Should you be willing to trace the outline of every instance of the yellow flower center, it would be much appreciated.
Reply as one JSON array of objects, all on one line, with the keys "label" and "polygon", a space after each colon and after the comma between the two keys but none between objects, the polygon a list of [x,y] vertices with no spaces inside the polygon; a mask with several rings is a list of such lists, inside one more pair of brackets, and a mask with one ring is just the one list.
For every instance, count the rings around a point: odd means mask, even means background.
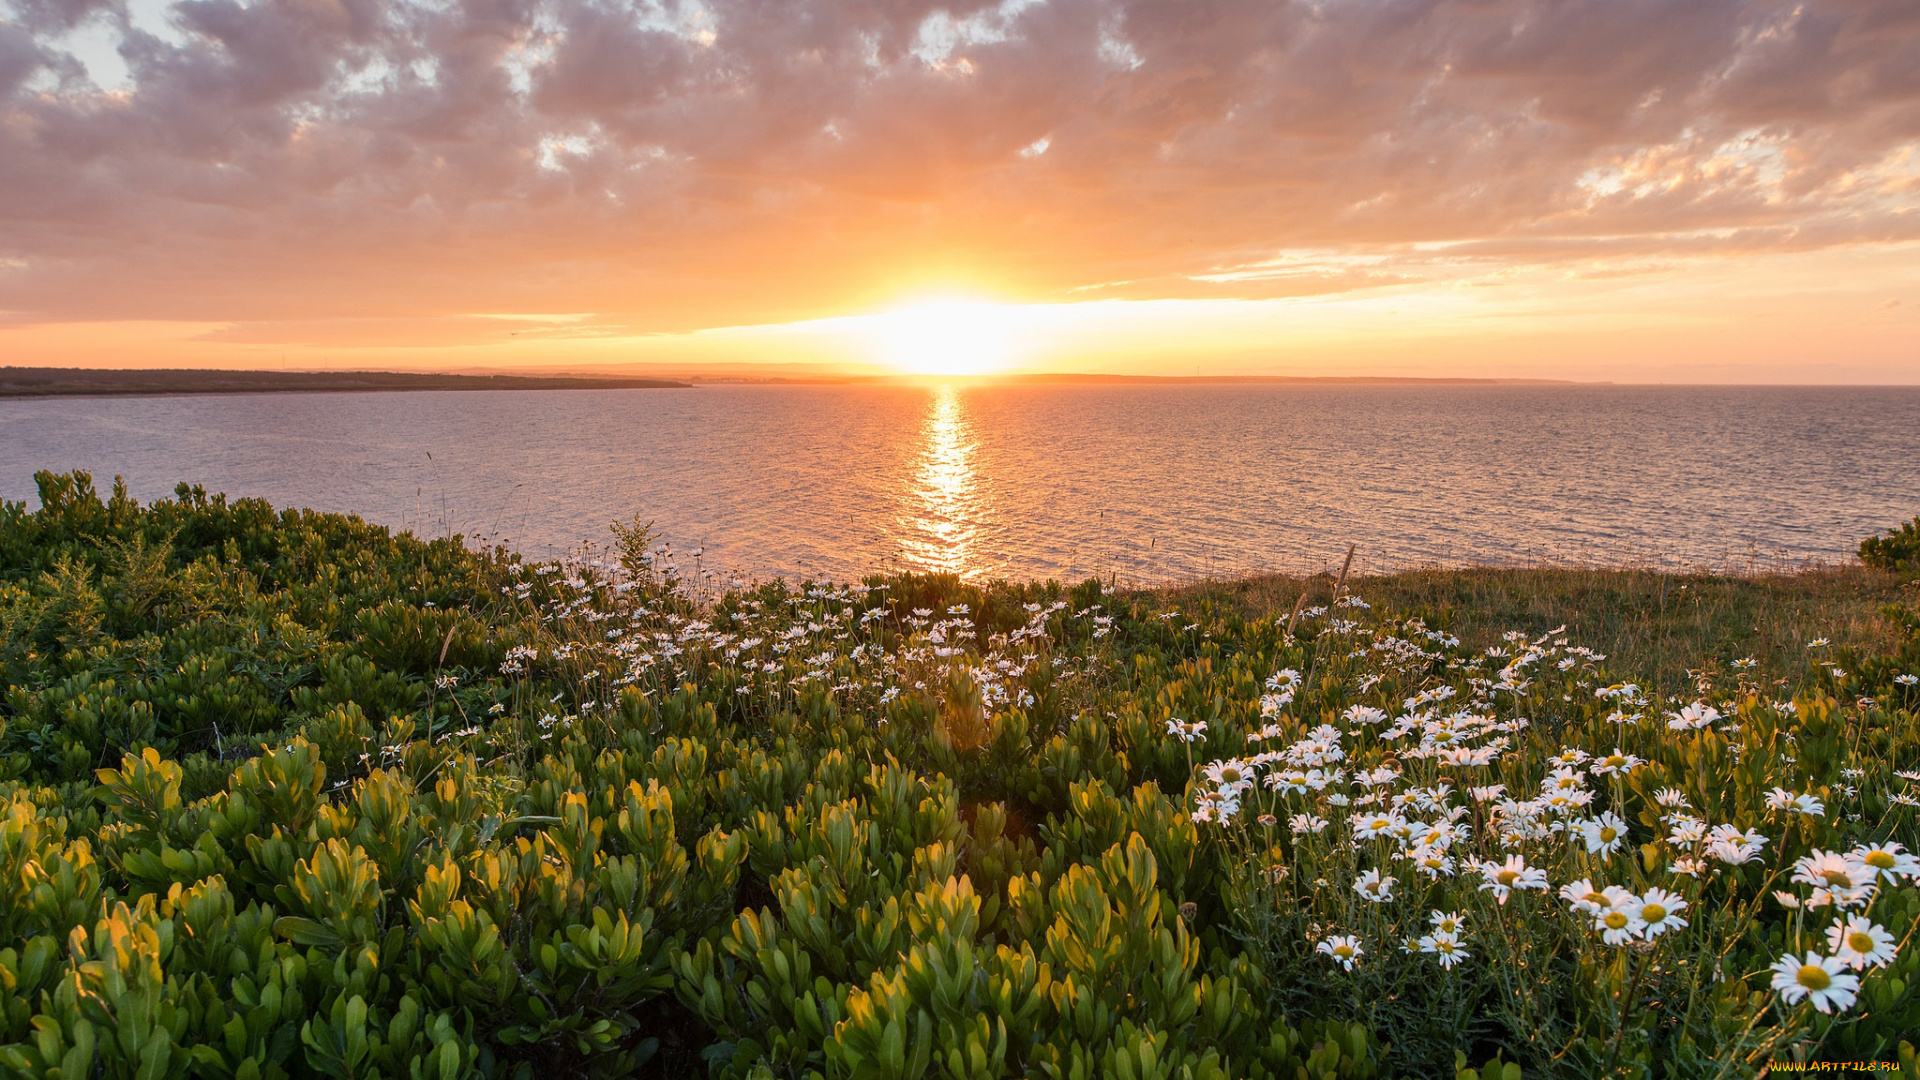
[{"label": "yellow flower center", "polygon": [[1850,876],[1843,871],[1831,870],[1825,871],[1822,875],[1831,885],[1841,888],[1851,888],[1854,884]]},{"label": "yellow flower center", "polygon": [[1668,914],[1667,910],[1660,904],[1647,904],[1642,907],[1641,916],[1644,921],[1651,924],[1664,920]]},{"label": "yellow flower center", "polygon": [[1867,855],[1863,861],[1869,866],[1879,870],[1891,869],[1895,864],[1895,858],[1891,853],[1884,851],[1873,851]]},{"label": "yellow flower center", "polygon": [[1796,977],[1799,984],[1812,990],[1819,991],[1827,989],[1831,984],[1831,977],[1821,965],[1803,965],[1799,970]]},{"label": "yellow flower center", "polygon": [[1595,904],[1602,907],[1609,906],[1610,902],[1604,894],[1599,892],[1590,892],[1583,897],[1583,901]]},{"label": "yellow flower center", "polygon": [[1616,830],[1609,826],[1601,828],[1599,835],[1603,843],[1611,843],[1617,838],[1618,834]]},{"label": "yellow flower center", "polygon": [[1863,955],[1871,952],[1875,944],[1873,937],[1867,933],[1855,931],[1847,935],[1847,945],[1853,951]]},{"label": "yellow flower center", "polygon": [[1519,876],[1518,871],[1508,870],[1501,870],[1495,877],[1500,884],[1509,886],[1513,884]]},{"label": "yellow flower center", "polygon": [[1345,945],[1340,945],[1335,947],[1334,954],[1337,958],[1345,959],[1350,957],[1354,954],[1352,947]]},{"label": "yellow flower center", "polygon": [[1604,918],[1605,925],[1610,929],[1623,929],[1628,923],[1628,917],[1623,913],[1616,911],[1607,914]]}]

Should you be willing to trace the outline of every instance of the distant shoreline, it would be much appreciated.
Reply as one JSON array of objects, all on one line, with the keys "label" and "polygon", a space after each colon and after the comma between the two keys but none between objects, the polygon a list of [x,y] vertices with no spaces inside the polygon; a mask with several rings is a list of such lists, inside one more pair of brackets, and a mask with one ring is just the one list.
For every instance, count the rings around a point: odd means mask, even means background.
[{"label": "distant shoreline", "polygon": [[0,367],[0,399],[114,396],[187,396],[254,393],[332,393],[355,392],[546,390],[692,388],[690,382],[624,377],[589,378],[382,372],[287,372],[179,369],[84,369]]}]

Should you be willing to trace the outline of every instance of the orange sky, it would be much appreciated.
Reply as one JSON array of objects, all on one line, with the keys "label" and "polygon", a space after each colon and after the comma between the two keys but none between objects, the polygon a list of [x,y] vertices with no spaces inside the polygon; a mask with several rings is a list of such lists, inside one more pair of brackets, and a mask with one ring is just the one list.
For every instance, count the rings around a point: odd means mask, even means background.
[{"label": "orange sky", "polygon": [[1920,7],[1907,0],[1455,0],[1027,0],[942,4],[903,0],[0,0],[0,363],[89,366],[718,369],[740,364],[869,370],[952,367],[1178,374],[1448,375],[1713,382],[1920,382]]}]

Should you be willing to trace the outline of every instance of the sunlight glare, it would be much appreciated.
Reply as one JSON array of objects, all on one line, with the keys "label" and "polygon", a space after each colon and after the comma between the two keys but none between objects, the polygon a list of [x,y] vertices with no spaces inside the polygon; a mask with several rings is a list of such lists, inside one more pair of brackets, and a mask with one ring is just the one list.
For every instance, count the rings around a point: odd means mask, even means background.
[{"label": "sunlight glare", "polygon": [[1008,362],[1014,343],[1015,309],[1003,305],[963,300],[941,300],[918,303],[873,317],[869,326],[882,360],[904,372],[919,375],[950,376],[980,375],[998,370]]}]

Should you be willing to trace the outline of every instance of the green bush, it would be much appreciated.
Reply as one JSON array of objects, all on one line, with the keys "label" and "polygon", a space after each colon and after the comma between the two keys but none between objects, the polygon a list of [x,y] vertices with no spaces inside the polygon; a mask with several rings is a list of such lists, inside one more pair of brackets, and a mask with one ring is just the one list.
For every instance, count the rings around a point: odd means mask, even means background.
[{"label": "green bush", "polygon": [[[0,755],[0,1069],[19,1076],[524,1078],[535,1076],[898,1077],[1746,1076],[1771,1059],[1912,1060],[1920,896],[1891,838],[1914,838],[1920,726],[1898,656],[1823,655],[1790,700],[1753,670],[1699,677],[1697,700],[1655,700],[1562,636],[1518,633],[1491,651],[1349,598],[1277,620],[1214,607],[1176,613],[1158,596],[915,575],[697,596],[666,573],[646,529],[620,529],[617,568],[539,563],[186,488],[152,507],[96,495],[87,476],[41,476],[42,508],[0,505]],[[1829,953],[1823,896],[1894,935],[1895,955],[1862,962],[1853,999],[1826,1012],[1785,1000],[1769,983],[1782,954]],[[1689,925],[1658,934],[1636,915],[1617,944],[1557,890],[1491,890],[1510,854],[1562,885],[1673,892]],[[1701,835],[1711,826],[1764,836],[1763,858],[1725,859]],[[1857,874],[1875,850],[1892,860],[1872,894],[1821,874]],[[1582,801],[1559,811],[1532,794],[1568,775]]]},{"label": "green bush", "polygon": [[1920,516],[1898,528],[1889,530],[1886,535],[1866,538],[1860,545],[1859,556],[1862,562],[1869,566],[1884,569],[1902,571],[1920,570]]}]

